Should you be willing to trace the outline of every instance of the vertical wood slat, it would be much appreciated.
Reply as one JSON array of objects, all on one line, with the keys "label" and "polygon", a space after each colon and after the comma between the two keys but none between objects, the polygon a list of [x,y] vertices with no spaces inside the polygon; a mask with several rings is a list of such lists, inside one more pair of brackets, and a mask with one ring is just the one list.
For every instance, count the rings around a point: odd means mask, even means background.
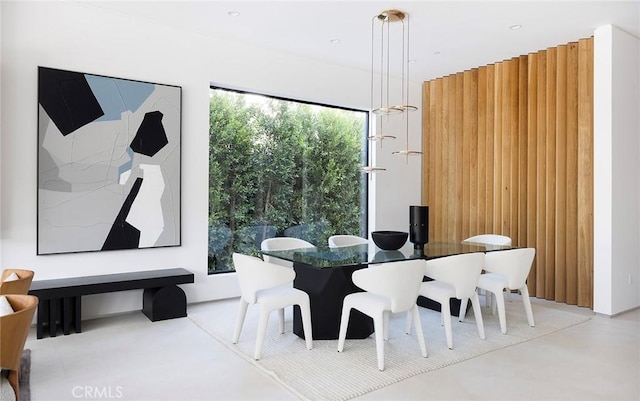
[{"label": "vertical wood slat", "polygon": [[[429,86],[429,97],[430,103],[428,107],[424,105],[424,109],[428,112],[429,125],[428,123],[430,138],[425,141],[429,144],[427,164],[429,166],[428,171],[427,196],[426,202],[422,203],[430,205],[430,209],[435,211],[435,195],[437,191],[436,180],[435,178],[438,173],[438,169],[437,165],[434,161],[436,160],[436,150],[437,126],[436,109],[438,102],[435,100],[439,99],[437,92],[437,86],[435,82],[431,82]],[[430,230],[434,230],[434,216],[429,219]]]},{"label": "vertical wood slat", "polygon": [[[528,102],[527,163],[527,221],[528,223],[526,245],[528,247],[536,247],[537,231],[537,225],[532,223],[537,221],[537,204],[536,185],[538,172],[537,171],[537,161],[536,157],[538,144],[537,128],[538,122],[538,112],[537,105],[538,91],[537,93],[538,67],[539,63],[537,54],[530,54],[528,66]],[[531,294],[539,297],[545,295],[540,293],[537,288],[537,268],[532,268],[529,275],[528,282],[528,287]]]},{"label": "vertical wood slat", "polygon": [[[439,191],[442,196],[439,201],[444,208],[448,208],[446,201],[452,194],[446,192],[448,187],[452,185],[448,171],[451,168],[452,162],[455,163],[455,154],[451,154],[448,144],[452,140],[454,134],[453,125],[455,121],[455,110],[450,103],[444,102],[441,104],[442,110],[442,117],[436,129],[440,132],[440,140],[438,151],[442,153],[441,169],[437,172],[441,177],[440,187],[443,191]],[[450,81],[445,78],[441,80],[442,92],[442,96],[448,99],[451,86]],[[446,231],[449,225],[445,224],[441,228]],[[450,238],[450,236],[445,235],[446,238]]]},{"label": "vertical wood slat", "polygon": [[487,161],[486,156],[486,137],[487,131],[486,127],[487,105],[486,89],[487,83],[487,68],[478,69],[477,88],[477,131],[478,135],[477,148],[477,173],[475,178],[477,182],[477,224],[475,232],[486,232],[485,226],[487,221],[485,212],[486,208],[486,198],[485,194],[487,185],[485,172],[487,167],[486,166]]},{"label": "vertical wood slat", "polygon": [[421,188],[421,199],[424,200],[429,199],[429,190],[432,177],[430,175],[432,169],[430,169],[428,161],[432,155],[428,152],[431,149],[430,142],[433,136],[431,130],[431,120],[429,116],[431,104],[430,95],[430,89],[431,85],[430,82],[424,82],[422,89],[422,104],[424,105],[425,109],[422,115],[422,127],[423,133],[422,148],[423,158],[422,156],[421,161],[423,176],[423,182]]},{"label": "vertical wood slat", "polygon": [[[442,199],[444,195],[442,191],[438,191],[438,188],[444,188],[440,171],[441,167],[437,166],[443,166],[442,159],[442,135],[435,135],[434,152],[435,173],[433,199],[433,212],[444,209]],[[435,101],[435,126],[437,131],[443,124],[443,103]],[[435,226],[435,232],[440,233],[442,232],[443,222],[443,217],[442,213],[431,213]],[[439,79],[435,81],[435,90],[436,94],[435,98],[439,99],[443,99],[443,79]]]},{"label": "vertical wood slat", "polygon": [[470,208],[472,202],[470,194],[470,174],[473,168],[471,160],[471,143],[472,139],[471,124],[471,100],[472,96],[471,92],[473,87],[471,82],[470,71],[465,71],[462,75],[463,79],[462,88],[462,119],[461,142],[460,146],[462,159],[460,164],[462,172],[461,192],[462,196],[460,205],[462,214],[460,219],[462,223],[461,228],[460,237],[465,238],[469,236],[470,222],[471,221]]},{"label": "vertical wood slat", "polygon": [[465,86],[470,86],[468,102],[465,102],[465,111],[468,122],[465,123],[465,132],[468,128],[470,135],[469,146],[469,160],[470,164],[469,175],[469,197],[470,201],[469,214],[469,223],[465,237],[469,236],[473,233],[478,232],[478,136],[478,68],[465,73]]},{"label": "vertical wood slat", "polygon": [[511,119],[512,115],[511,102],[512,75],[512,59],[501,63],[503,67],[502,70],[502,83],[501,87],[502,97],[502,111],[501,119],[502,123],[501,138],[501,178],[500,193],[502,205],[499,232],[504,233],[504,235],[511,236],[510,229],[510,215],[511,167],[511,148],[512,130]]},{"label": "vertical wood slat", "polygon": [[462,197],[460,200],[460,223],[460,238],[467,238],[469,235],[469,228],[471,221],[471,139],[471,90],[473,86],[471,83],[471,71],[468,70],[462,73],[462,131],[460,137],[463,140],[459,147],[462,157],[460,177],[462,180],[460,187],[462,188]]},{"label": "vertical wood slat", "polygon": [[494,204],[493,215],[494,215],[493,228],[491,232],[496,233],[501,233],[502,217],[502,162],[502,134],[503,124],[502,115],[504,110],[503,105],[503,95],[502,86],[504,85],[503,76],[503,71],[504,67],[503,63],[496,63],[495,68],[495,82],[494,99],[495,103],[494,132],[493,138],[494,140],[494,152],[493,157],[494,163],[493,180],[494,178],[493,197]]},{"label": "vertical wood slat", "polygon": [[567,110],[566,106],[567,102],[567,45],[562,45],[557,47],[556,118],[556,185],[556,210],[555,227],[556,231],[555,242],[555,289],[555,300],[562,302],[566,302],[566,232],[566,194],[568,187],[563,183],[566,183],[566,143],[567,131],[566,118]]},{"label": "vertical wood slat", "polygon": [[509,107],[508,111],[509,117],[509,131],[508,136],[510,137],[509,158],[510,165],[509,188],[507,195],[509,202],[509,213],[508,228],[502,232],[508,232],[513,241],[517,241],[518,215],[518,190],[519,164],[518,160],[519,148],[519,83],[519,58],[514,58],[509,61],[509,79],[508,83],[509,91]]},{"label": "vertical wood slat", "polygon": [[527,135],[527,129],[528,111],[527,104],[528,92],[527,88],[528,68],[528,57],[524,55],[519,57],[519,78],[518,103],[519,117],[518,133],[519,141],[518,158],[519,162],[518,189],[517,197],[518,201],[518,236],[513,239],[514,243],[526,243],[527,233],[527,182],[528,176],[527,153],[528,140]]},{"label": "vertical wood slat", "polygon": [[593,118],[592,113],[593,91],[593,38],[579,41],[430,81],[423,87],[423,146],[427,161],[423,161],[424,181],[423,202],[431,208],[430,238],[457,241],[471,235],[490,232],[512,236],[515,245],[536,247],[537,255],[528,281],[531,295],[592,307],[593,270]]},{"label": "vertical wood slat", "polygon": [[548,212],[546,216],[545,233],[546,240],[545,243],[546,250],[545,261],[545,283],[544,281],[545,292],[550,298],[555,292],[555,245],[556,215],[557,211],[556,204],[556,138],[557,78],[561,74],[557,59],[557,48],[549,48],[547,51],[547,102],[546,106],[547,112],[547,117],[546,121],[547,133],[546,140],[547,151],[546,166],[547,164],[546,175],[547,184],[546,209]]},{"label": "vertical wood slat", "polygon": [[545,238],[546,206],[546,155],[547,151],[545,138],[546,134],[546,72],[547,68],[546,61],[546,50],[538,52],[538,59],[537,98],[537,132],[534,134],[540,139],[536,157],[537,161],[536,200],[537,209],[536,216],[536,225],[538,226],[536,240],[536,252],[537,256],[535,260],[536,272],[536,293],[539,297],[550,298],[546,291],[544,284],[546,279],[546,271],[544,264],[546,259],[547,251]]},{"label": "vertical wood slat", "polygon": [[455,146],[455,154],[457,155],[455,177],[455,187],[456,191],[455,200],[455,230],[454,232],[455,238],[464,238],[462,233],[463,227],[463,221],[462,217],[463,211],[463,205],[462,201],[463,193],[463,171],[465,167],[463,164],[463,144],[462,140],[463,136],[463,110],[464,94],[463,90],[464,76],[464,72],[460,72],[455,75],[456,92],[455,90],[455,107],[457,115],[455,122],[456,141]]},{"label": "vertical wood slat", "polygon": [[578,195],[578,235],[577,239],[578,243],[578,293],[577,306],[590,306],[593,292],[593,167],[593,115],[592,111],[593,99],[593,41],[588,39],[580,39],[579,44],[578,83]]},{"label": "vertical wood slat", "polygon": [[486,171],[485,175],[486,185],[485,192],[486,196],[485,209],[486,213],[485,230],[482,232],[493,232],[494,220],[495,220],[493,211],[494,199],[494,194],[493,189],[495,185],[494,178],[494,172],[495,168],[494,159],[495,161],[494,153],[495,123],[494,119],[495,111],[495,64],[487,66],[486,103],[487,103],[486,114],[486,140],[485,144],[486,154]]},{"label": "vertical wood slat", "polygon": [[[453,78],[443,80],[447,90],[442,92],[447,94],[448,100],[446,103],[449,111],[447,124],[447,128],[442,131],[447,138],[446,149],[449,154],[453,157],[452,161],[449,166],[443,166],[442,174],[447,178],[447,187],[443,188],[443,192],[447,192],[446,201],[447,216],[455,216],[457,203],[450,201],[456,198],[456,168],[457,162],[455,158],[459,156],[456,152],[456,140],[457,136],[456,119],[458,116],[456,110],[456,85],[457,81]],[[456,239],[456,224],[447,224],[444,228],[443,238],[450,240]]]},{"label": "vertical wood slat", "polygon": [[577,298],[577,204],[577,181],[578,177],[577,164],[578,142],[578,123],[577,102],[578,84],[577,80],[578,66],[578,44],[574,42],[568,45],[567,63],[567,149],[566,153],[567,173],[567,205],[566,212],[567,216],[566,253],[565,257],[566,271],[566,303],[571,304],[577,304]]}]

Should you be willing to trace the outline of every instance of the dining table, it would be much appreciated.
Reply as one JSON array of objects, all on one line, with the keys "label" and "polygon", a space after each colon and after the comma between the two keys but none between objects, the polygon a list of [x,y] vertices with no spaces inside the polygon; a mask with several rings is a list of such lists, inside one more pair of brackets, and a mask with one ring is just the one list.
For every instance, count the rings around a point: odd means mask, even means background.
[{"label": "dining table", "polygon": [[[313,340],[332,340],[338,338],[343,301],[346,295],[363,290],[354,284],[351,277],[354,271],[377,264],[415,259],[422,259],[426,260],[460,254],[488,251],[484,245],[480,244],[453,242],[432,242],[425,244],[423,249],[415,249],[414,244],[407,243],[398,250],[382,250],[372,242],[365,244],[334,248],[319,246],[307,248],[280,250],[261,250],[262,254],[292,262],[296,276],[292,286],[308,293],[310,300]],[[347,339],[363,339],[368,337],[374,332],[373,319],[357,310],[352,310],[347,331]],[[298,308],[294,308],[293,323],[293,331],[297,336],[304,338],[301,314]],[[417,302],[420,306],[440,311],[440,304],[423,297],[419,297]],[[460,301],[452,298],[451,303],[451,315],[459,316]],[[510,246],[494,248],[490,251],[513,248]],[[424,281],[431,280],[425,276]]]}]

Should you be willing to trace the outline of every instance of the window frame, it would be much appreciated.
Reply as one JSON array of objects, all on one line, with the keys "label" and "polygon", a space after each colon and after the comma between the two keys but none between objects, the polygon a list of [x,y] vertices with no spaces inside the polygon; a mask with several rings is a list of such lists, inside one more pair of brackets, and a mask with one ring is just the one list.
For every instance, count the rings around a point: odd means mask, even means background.
[{"label": "window frame", "polygon": [[[250,90],[236,88],[232,86],[211,83],[209,87],[210,92],[217,90],[231,92],[238,94],[252,96],[259,96],[270,99],[320,107],[340,110],[357,113],[363,113],[364,119],[363,137],[362,162],[365,167],[369,159],[370,146],[369,131],[370,133],[371,116],[369,110],[361,109],[306,100],[281,96]],[[361,196],[361,203],[363,207],[362,216],[362,221],[360,223],[360,235],[366,237],[369,227],[369,194],[370,186],[369,179],[362,180],[363,188]],[[228,273],[235,273],[234,269],[209,272],[208,270],[208,275],[212,275]],[[210,155],[210,147],[208,152]],[[207,205],[210,201],[207,197],[208,200]]]}]

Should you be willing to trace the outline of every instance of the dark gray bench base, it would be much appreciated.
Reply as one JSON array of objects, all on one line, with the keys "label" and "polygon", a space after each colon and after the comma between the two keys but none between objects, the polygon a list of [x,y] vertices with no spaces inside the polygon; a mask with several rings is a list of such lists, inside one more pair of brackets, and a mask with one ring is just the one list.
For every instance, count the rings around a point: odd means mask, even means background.
[{"label": "dark gray bench base", "polygon": [[143,298],[143,313],[152,321],[158,321],[186,316],[186,296],[183,290],[176,285],[194,283],[194,274],[185,269],[176,268],[157,270],[60,279],[33,281],[29,293],[38,297],[39,301],[37,316],[37,339],[43,338],[46,328],[50,337],[55,337],[60,326],[64,335],[70,334],[72,329],[77,333],[81,333],[81,296],[86,295],[140,289],[144,289]]}]

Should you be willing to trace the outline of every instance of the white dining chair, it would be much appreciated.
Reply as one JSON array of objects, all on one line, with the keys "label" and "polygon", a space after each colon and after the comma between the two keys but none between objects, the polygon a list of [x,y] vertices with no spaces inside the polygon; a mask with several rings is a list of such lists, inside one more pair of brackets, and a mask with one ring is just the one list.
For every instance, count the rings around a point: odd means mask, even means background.
[{"label": "white dining chair", "polygon": [[351,309],[356,309],[372,318],[374,322],[374,327],[378,367],[379,371],[384,371],[384,341],[388,339],[388,326],[391,313],[407,312],[411,314],[415,325],[417,339],[420,347],[422,356],[427,358],[427,352],[418,307],[416,303],[418,292],[424,273],[424,260],[410,260],[408,261],[390,262],[357,270],[352,274],[353,283],[365,291],[349,294],[344,298],[340,324],[338,344],[338,351],[343,353]]},{"label": "white dining chair", "polygon": [[[448,349],[453,349],[453,342],[450,303],[450,299],[461,299],[460,314],[467,309],[467,300],[471,300],[478,332],[481,339],[485,339],[485,335],[479,299],[476,290],[476,285],[483,268],[485,255],[481,252],[470,253],[455,255],[433,259],[426,261],[425,275],[433,279],[432,281],[423,282],[420,287],[419,294],[420,295],[437,302],[441,305],[441,320],[444,326],[447,345]],[[410,332],[411,316],[407,315],[406,331]]]},{"label": "white dining chair", "polygon": [[336,248],[349,246],[358,245],[368,244],[370,242],[365,238],[353,235],[333,235],[328,238],[328,244],[329,248]]},{"label": "white dining chair", "polygon": [[[274,237],[263,240],[261,244],[261,250],[283,250],[303,248],[314,248],[316,246],[302,239],[291,237]],[[267,255],[263,255],[264,261],[288,267],[293,267],[293,262],[288,261],[275,257]]]},{"label": "white dining chair", "polygon": [[260,314],[254,356],[256,360],[261,358],[262,350],[269,316],[272,311],[278,310],[279,324],[279,333],[284,334],[284,310],[286,306],[296,305],[300,307],[303,324],[303,328],[307,349],[312,349],[312,329],[309,298],[308,294],[291,286],[296,274],[294,270],[278,265],[266,262],[258,258],[234,252],[233,257],[234,266],[238,277],[241,293],[238,316],[231,343],[238,343],[249,304],[255,304],[260,306]]},{"label": "white dining chair", "polygon": [[525,310],[529,326],[534,327],[535,325],[526,281],[533,263],[535,255],[535,248],[519,248],[515,249],[487,252],[485,256],[484,270],[488,272],[481,275],[478,280],[478,288],[483,289],[494,296],[491,307],[494,314],[497,307],[501,330],[504,335],[507,331],[505,305],[503,293],[506,290],[508,294],[512,290],[518,290],[521,295]]},{"label": "white dining chair", "polygon": [[467,238],[461,242],[467,244],[483,245],[488,250],[492,250],[499,249],[503,246],[510,246],[512,243],[512,239],[507,236],[495,234],[482,234]]},{"label": "white dining chair", "polygon": [[[495,250],[500,249],[505,246],[509,246],[512,245],[512,239],[508,236],[496,234],[480,234],[467,238],[461,242],[464,244],[477,245],[484,246],[486,250]],[[485,293],[485,306],[490,308],[491,304],[491,297],[489,293]],[[460,315],[460,321],[463,321],[465,315]],[[509,294],[506,295],[509,297]]]}]

